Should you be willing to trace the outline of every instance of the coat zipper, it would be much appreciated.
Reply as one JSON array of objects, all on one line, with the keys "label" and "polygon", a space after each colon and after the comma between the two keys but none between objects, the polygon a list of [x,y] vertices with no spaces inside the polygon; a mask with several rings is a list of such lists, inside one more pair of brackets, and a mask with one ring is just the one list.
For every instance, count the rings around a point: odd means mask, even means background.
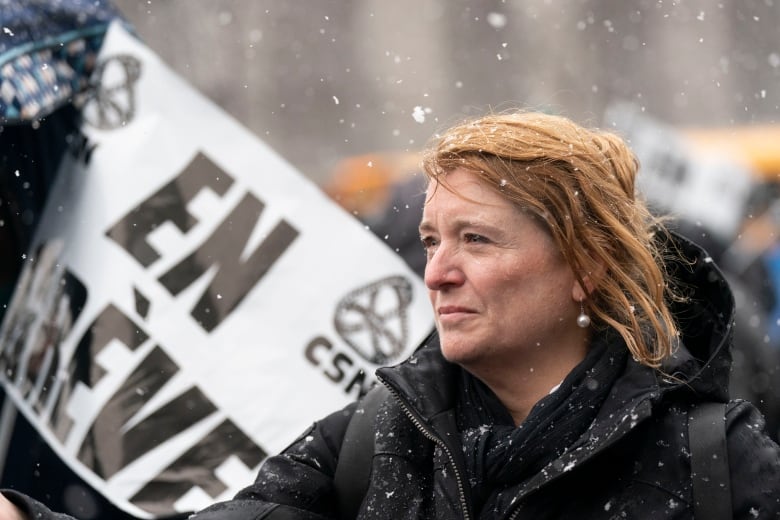
[{"label": "coat zipper", "polygon": [[428,439],[438,445],[445,453],[449,461],[456,479],[460,502],[464,519],[470,520],[469,510],[464,488],[463,479],[459,471],[454,458],[448,446],[434,433],[429,430],[417,417],[398,392],[379,376],[378,378],[381,383],[385,385],[393,396],[398,400],[401,405],[404,412],[417,429]]}]

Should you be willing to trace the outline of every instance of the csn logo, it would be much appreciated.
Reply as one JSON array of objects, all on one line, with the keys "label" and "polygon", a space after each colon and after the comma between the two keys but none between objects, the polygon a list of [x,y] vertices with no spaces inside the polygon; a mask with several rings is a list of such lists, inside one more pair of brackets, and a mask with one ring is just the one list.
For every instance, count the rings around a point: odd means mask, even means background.
[{"label": "csn logo", "polygon": [[352,350],[340,349],[324,336],[317,336],[307,344],[304,357],[313,365],[322,369],[323,374],[334,383],[343,386],[344,392],[362,395],[370,389],[372,381],[367,371],[373,372],[372,366],[385,365],[399,361],[409,341],[408,312],[412,297],[412,287],[410,282],[402,276],[391,276],[349,292],[337,304],[334,314],[334,327],[340,338]]}]

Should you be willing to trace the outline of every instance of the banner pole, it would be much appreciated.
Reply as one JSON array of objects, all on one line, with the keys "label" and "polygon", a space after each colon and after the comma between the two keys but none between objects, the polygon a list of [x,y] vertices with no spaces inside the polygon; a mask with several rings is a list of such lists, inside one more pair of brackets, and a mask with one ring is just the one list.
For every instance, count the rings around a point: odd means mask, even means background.
[{"label": "banner pole", "polygon": [[0,416],[0,481],[4,473],[5,464],[17,413],[18,413],[14,403],[6,393],[3,402],[2,413]]}]

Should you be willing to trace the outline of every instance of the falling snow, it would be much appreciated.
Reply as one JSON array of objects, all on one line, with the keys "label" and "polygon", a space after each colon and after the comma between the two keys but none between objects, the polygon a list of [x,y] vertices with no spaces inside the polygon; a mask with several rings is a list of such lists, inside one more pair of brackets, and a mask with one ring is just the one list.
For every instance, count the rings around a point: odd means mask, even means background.
[{"label": "falling snow", "polygon": [[507,16],[503,14],[495,12],[491,12],[487,15],[486,19],[489,25],[497,29],[505,27],[507,23]]},{"label": "falling snow", "polygon": [[424,108],[420,106],[415,106],[412,113],[412,117],[416,122],[421,124],[425,122],[426,118],[426,114],[429,114],[433,111],[429,108]]}]

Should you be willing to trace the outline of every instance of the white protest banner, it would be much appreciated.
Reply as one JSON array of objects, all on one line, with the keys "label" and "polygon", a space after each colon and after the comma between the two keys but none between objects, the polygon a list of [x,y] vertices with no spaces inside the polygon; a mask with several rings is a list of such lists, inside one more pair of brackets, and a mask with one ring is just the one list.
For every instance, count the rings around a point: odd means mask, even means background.
[{"label": "white protest banner", "polygon": [[755,184],[753,175],[744,165],[725,155],[705,155],[697,153],[681,132],[646,115],[637,106],[627,103],[616,103],[608,108],[605,118],[609,127],[625,136],[640,162],[640,170],[637,179],[637,185],[651,205],[661,210],[702,225],[714,235],[727,242],[733,239],[744,217],[745,208]]},{"label": "white protest banner", "polygon": [[150,517],[201,508],[251,483],[262,458],[282,449],[312,421],[347,404],[370,386],[376,366],[401,361],[432,330],[433,322],[423,284],[398,256],[260,141],[170,71],[149,49],[115,24],[106,37],[96,74],[97,94],[84,108],[86,142],[62,167],[50,197],[24,271],[0,332],[0,366],[8,395],[64,461],[98,491],[133,516]]}]

